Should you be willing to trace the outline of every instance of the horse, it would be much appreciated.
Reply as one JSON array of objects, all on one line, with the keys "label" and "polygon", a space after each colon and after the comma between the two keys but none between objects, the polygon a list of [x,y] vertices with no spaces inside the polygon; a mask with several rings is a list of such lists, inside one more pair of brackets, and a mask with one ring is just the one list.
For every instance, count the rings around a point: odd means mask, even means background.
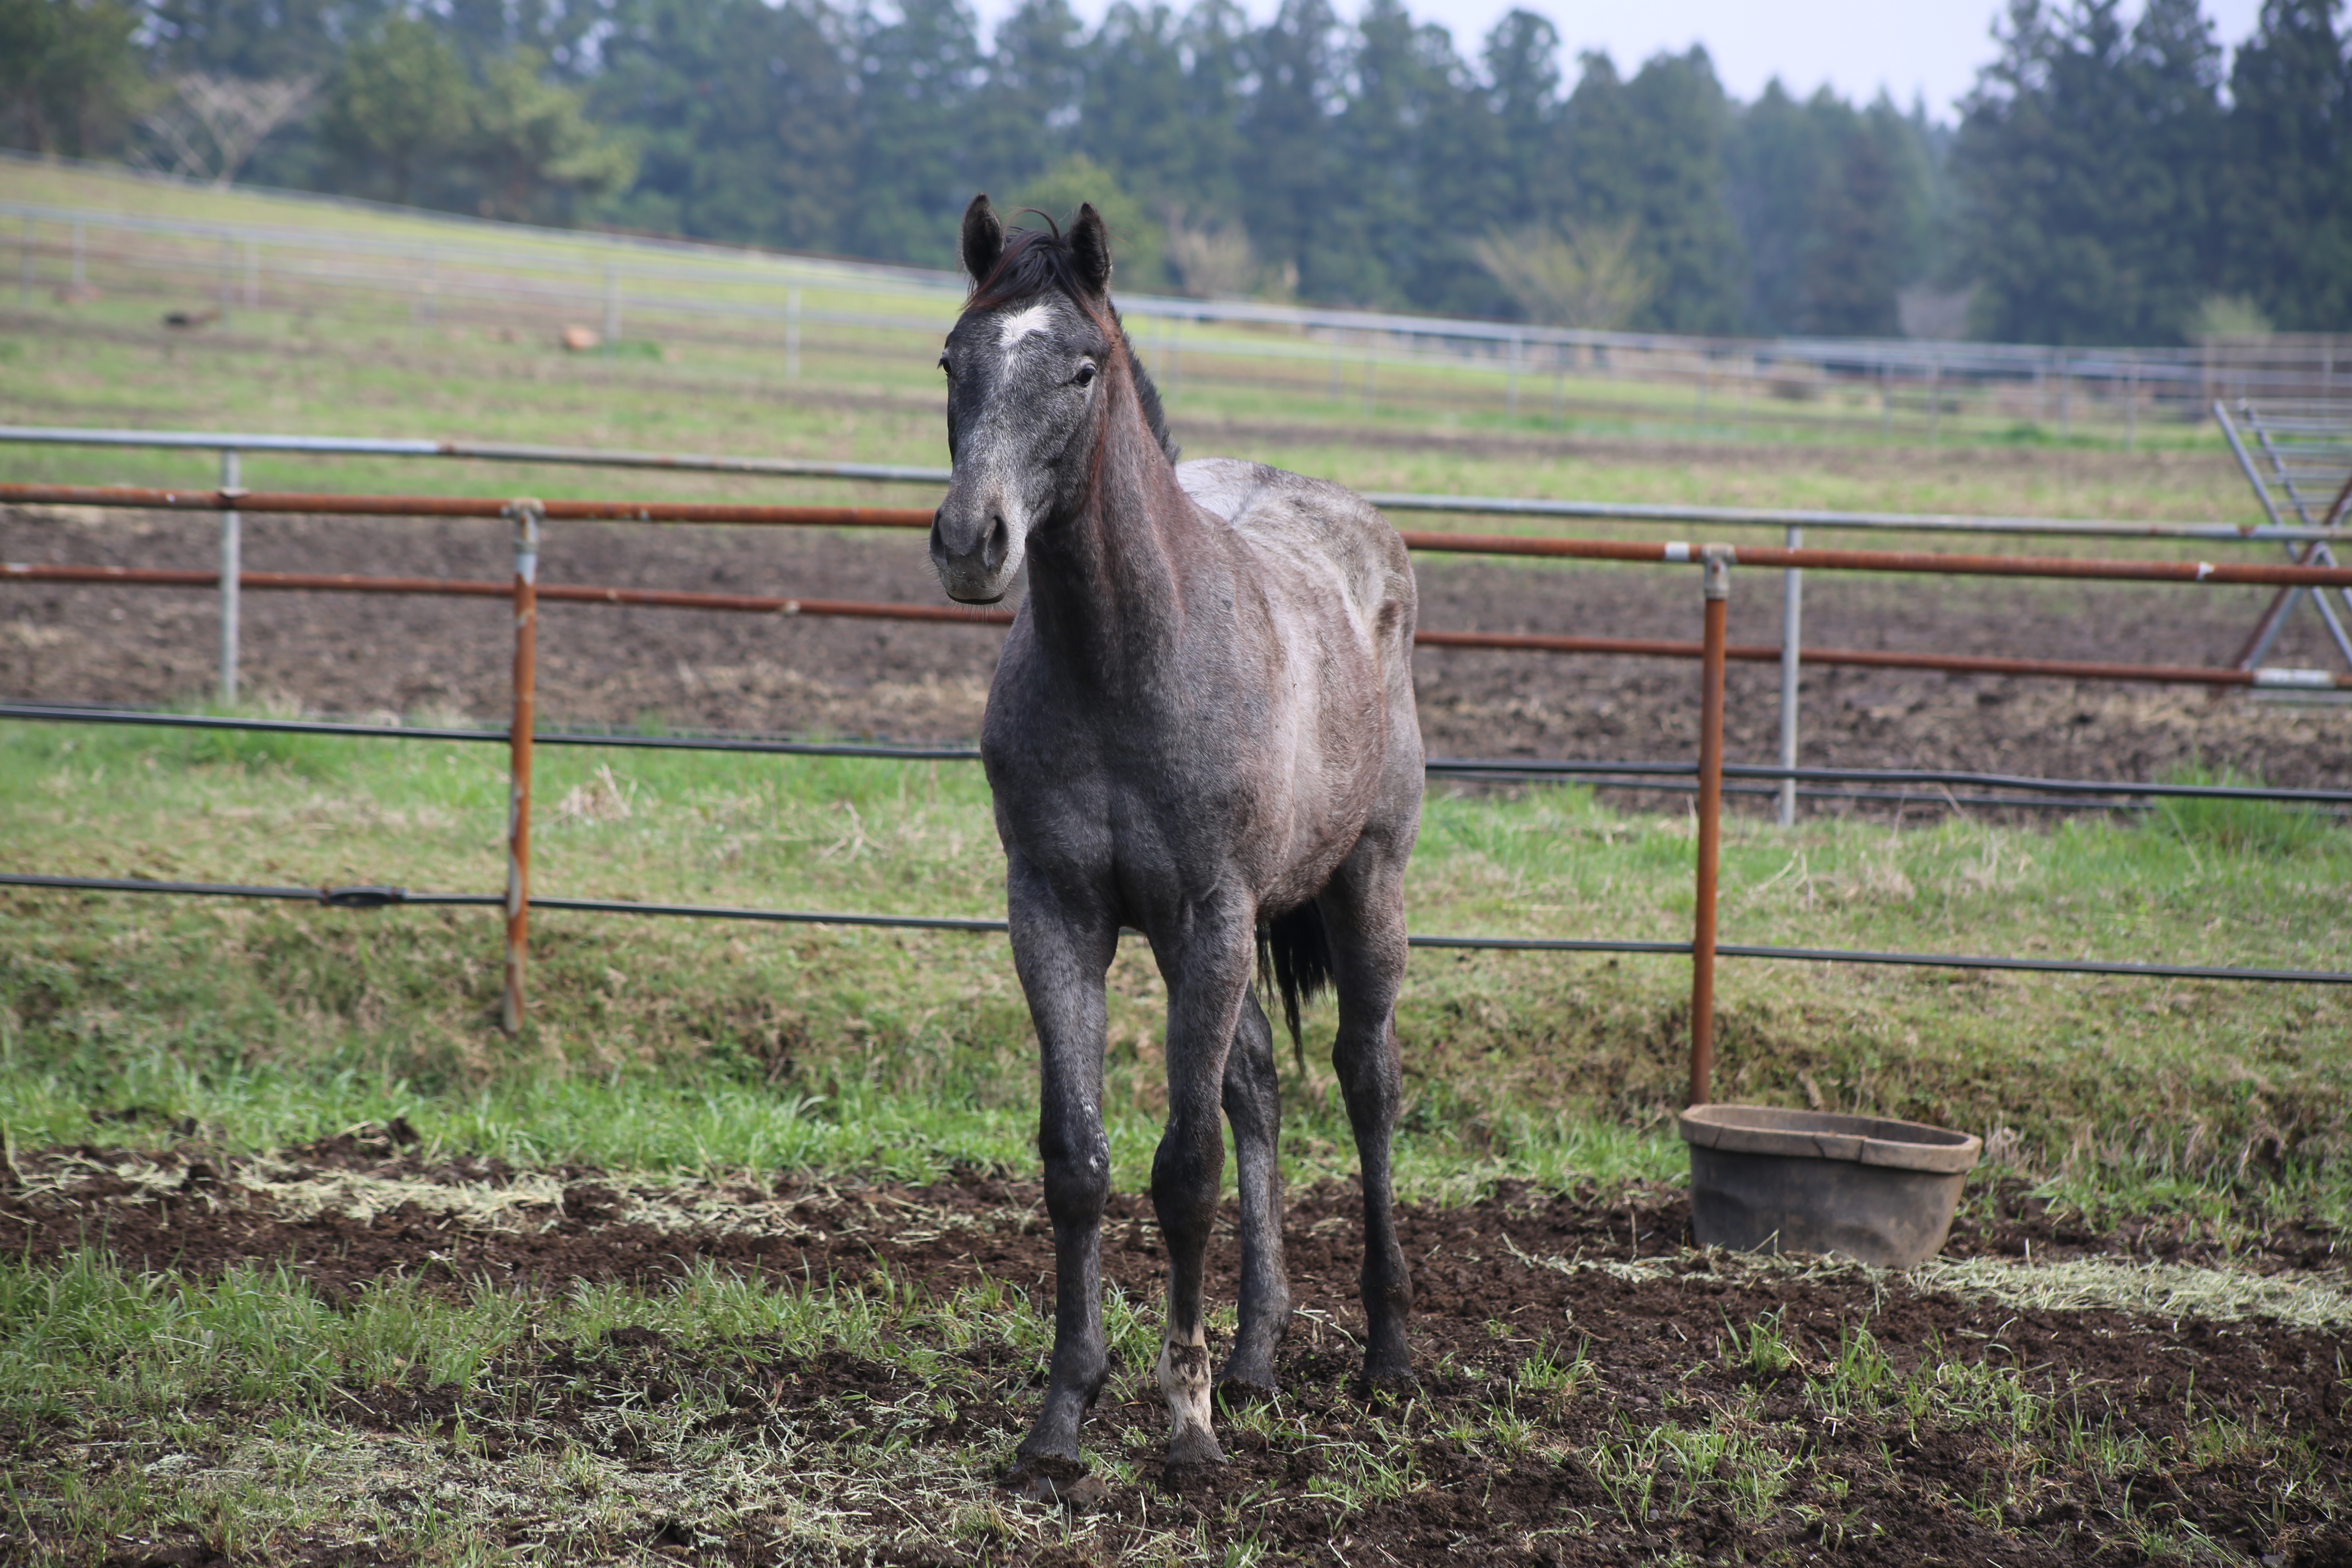
[{"label": "horse", "polygon": [[982,193],[963,214],[960,251],[972,287],[942,353],[952,479],[929,532],[931,563],[951,600],[991,605],[1027,582],[992,681],[981,747],[1006,864],[1010,944],[1040,1047],[1040,1152],[1056,1259],[1055,1341],[1042,1409],[1003,1479],[1009,1488],[1051,1501],[1083,1476],[1079,1428],[1109,1373],[1100,1309],[1099,1234],[1110,1175],[1101,1111],[1108,972],[1124,925],[1147,936],[1166,987],[1167,1118],[1150,1188],[1168,1256],[1166,1322],[1156,1377],[1171,1415],[1166,1477],[1224,1458],[1213,1429],[1202,1272],[1224,1167],[1220,1110],[1232,1124],[1238,1163],[1241,1265],[1237,1330],[1219,1384],[1229,1398],[1270,1395],[1292,1306],[1283,1256],[1278,1092],[1272,1030],[1252,978],[1277,989],[1296,1049],[1300,1000],[1329,985],[1339,1014],[1332,1059],[1361,1163],[1366,1384],[1410,1384],[1410,1275],[1393,1226],[1390,1146],[1402,1089],[1393,1014],[1408,955],[1402,883],[1418,830],[1424,767],[1411,673],[1416,593],[1402,540],[1372,506],[1343,487],[1241,460],[1178,461],[1158,396],[1109,300],[1110,238],[1091,204],[1068,228],[1008,231]]}]

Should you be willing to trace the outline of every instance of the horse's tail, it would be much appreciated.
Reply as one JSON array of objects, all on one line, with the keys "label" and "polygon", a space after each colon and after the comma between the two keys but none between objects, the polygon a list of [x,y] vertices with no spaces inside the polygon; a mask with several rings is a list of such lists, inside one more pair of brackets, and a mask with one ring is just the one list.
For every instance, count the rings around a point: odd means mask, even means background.
[{"label": "horse's tail", "polygon": [[1310,900],[1258,926],[1257,932],[1259,983],[1270,993],[1279,992],[1284,1018],[1294,1044],[1294,1058],[1302,1080],[1305,1066],[1300,1017],[1301,999],[1310,1001],[1328,985],[1331,976],[1331,954],[1327,929],[1317,902]]}]

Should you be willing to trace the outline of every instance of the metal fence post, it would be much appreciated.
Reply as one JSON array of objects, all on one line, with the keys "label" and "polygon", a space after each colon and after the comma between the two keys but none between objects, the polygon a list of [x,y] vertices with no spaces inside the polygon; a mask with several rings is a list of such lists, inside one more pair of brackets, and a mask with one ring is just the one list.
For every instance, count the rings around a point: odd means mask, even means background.
[{"label": "metal fence post", "polygon": [[260,248],[257,240],[247,240],[245,248],[245,278],[244,304],[249,310],[257,310],[260,304]]},{"label": "metal fence post", "polygon": [[[1799,712],[1802,575],[1801,568],[1790,567],[1784,570],[1782,644],[1780,666],[1780,763],[1782,769],[1795,769],[1799,748]],[[1788,776],[1780,783],[1779,822],[1782,827],[1793,826],[1796,808],[1796,779]],[[1802,528],[1790,525],[1785,531],[1785,546],[1792,551],[1801,546]]]},{"label": "metal fence post", "polygon": [[224,235],[220,243],[218,271],[218,315],[220,323],[226,328],[231,319],[235,292],[235,244],[232,238]]},{"label": "metal fence post", "polygon": [[621,327],[620,285],[617,267],[608,266],[605,274],[605,293],[604,324],[604,348],[606,354],[613,353],[619,337]]},{"label": "metal fence post", "polygon": [[512,712],[510,730],[510,777],[504,981],[501,1023],[507,1033],[519,1033],[524,1018],[528,922],[530,784],[534,718],[536,576],[543,507],[538,500],[525,498],[510,502],[503,510],[514,526]]},{"label": "metal fence post", "polygon": [[26,307],[31,306],[35,278],[35,267],[36,221],[28,216],[23,221],[21,248],[20,305]]},{"label": "metal fence post", "polygon": [[797,380],[800,376],[802,291],[798,287],[792,287],[787,292],[785,376],[788,381]]},{"label": "metal fence post", "polygon": [[85,230],[84,225],[77,220],[71,226],[71,284],[78,296],[87,287],[87,272]]},{"label": "metal fence post", "polygon": [[1701,729],[1698,776],[1696,909],[1692,949],[1693,962],[1689,1104],[1701,1105],[1709,1101],[1713,1050],[1714,967],[1717,942],[1717,898],[1722,779],[1727,596],[1730,553],[1724,546],[1710,546],[1704,552],[1704,615]]},{"label": "metal fence post", "polygon": [[[222,510],[219,544],[219,630],[220,636],[218,695],[221,704],[233,705],[238,695],[241,591],[241,512],[236,510]],[[242,494],[240,452],[226,447],[220,453],[220,487],[225,499],[232,500]]]}]

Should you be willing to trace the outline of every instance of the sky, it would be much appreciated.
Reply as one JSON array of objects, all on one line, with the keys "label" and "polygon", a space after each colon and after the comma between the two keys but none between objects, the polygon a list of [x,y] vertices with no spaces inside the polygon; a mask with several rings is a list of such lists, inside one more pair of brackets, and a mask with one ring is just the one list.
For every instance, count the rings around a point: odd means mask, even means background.
[{"label": "sky", "polygon": [[[1705,44],[1727,90],[1742,101],[1752,100],[1775,75],[1801,98],[1825,83],[1849,100],[1867,100],[1884,87],[1903,108],[1922,96],[1932,119],[1955,120],[1954,104],[1972,85],[1977,68],[1994,55],[1990,26],[2005,7],[1997,0],[1643,0],[1604,4],[1520,0],[1553,21],[1564,41],[1563,68],[1572,82],[1577,52],[1602,48],[1627,72],[1654,53]],[[1412,16],[1447,26],[1461,54],[1475,60],[1480,39],[1512,5],[1511,0],[1406,0]],[[2205,0],[2204,7],[2225,47],[2250,35],[2260,0]],[[1098,22],[1107,0],[1072,0],[1089,25]],[[984,24],[1012,9],[1012,0],[979,0]],[[1255,17],[1271,15],[1270,0],[1243,0]],[[1343,14],[1353,14],[1349,0],[1338,0]]]}]

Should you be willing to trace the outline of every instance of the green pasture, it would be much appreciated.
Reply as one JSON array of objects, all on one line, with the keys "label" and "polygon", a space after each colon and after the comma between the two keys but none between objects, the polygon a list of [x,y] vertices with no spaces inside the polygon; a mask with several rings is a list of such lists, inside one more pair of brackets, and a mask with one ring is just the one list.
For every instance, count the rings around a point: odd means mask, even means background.
[{"label": "green pasture", "polygon": [[[1034,1094],[1029,1024],[1001,936],[541,913],[534,921],[530,1026],[518,1040],[498,1031],[499,929],[489,910],[371,910],[12,890],[0,902],[0,1117],[17,1148],[99,1138],[142,1142],[185,1117],[226,1148],[255,1150],[404,1114],[438,1148],[653,1171],[800,1168],[924,1177],[961,1162],[1027,1168]],[[2116,1203],[2344,1209],[2350,997],[2336,988],[1725,962],[1718,1008],[1720,1095],[1922,1118],[1984,1133],[2005,1165]],[[2352,871],[2352,834],[2288,808],[2229,805],[2024,829],[1955,818],[1930,828],[1731,819],[1724,857],[1724,940],[1799,945],[2340,969],[2340,893]],[[503,748],[371,740],[142,732],[17,724],[0,733],[0,864],[52,872],[311,886],[374,882],[457,892],[502,887]],[[546,748],[539,763],[534,890],[548,894],[824,910],[999,914],[1003,870],[982,778],[972,765]],[[1411,1091],[1402,1135],[1407,1188],[1439,1197],[1511,1174],[1547,1183],[1671,1173],[1688,1023],[1683,960],[1418,950],[1399,1017]],[[1433,791],[1408,894],[1412,929],[1428,933],[1686,939],[1692,902],[1689,818],[1621,815],[1576,787],[1472,794]],[[1112,971],[1108,1112],[1118,1183],[1141,1186],[1164,1101],[1159,1033],[1164,994],[1145,944],[1129,938]],[[1286,1068],[1293,1176],[1345,1175],[1353,1159],[1319,1047]],[[140,1110],[99,1131],[92,1114]]]},{"label": "green pasture", "polygon": [[[809,336],[798,382],[783,379],[779,352],[756,342],[668,343],[660,360],[566,354],[547,333],[505,342],[482,327],[386,321],[356,332],[266,312],[241,316],[228,331],[182,336],[154,325],[148,303],[111,301],[0,313],[0,420],[16,423],[453,438],[934,465],[946,463],[934,344],[900,332]],[[1370,489],[1656,502],[2248,523],[2259,520],[2251,494],[2217,439],[2132,455],[2089,447],[1843,445],[1694,437],[1634,439],[1572,430],[1558,440],[1531,419],[1379,417],[1249,384],[1203,384],[1197,376],[1169,400],[1188,454],[1244,456]],[[928,505],[929,488],[456,461],[247,454],[242,479],[248,489],[750,501],[840,500]],[[212,487],[220,472],[213,453],[0,446],[0,481]],[[1688,535],[1693,528],[1412,516],[1410,527],[1652,538]],[[2173,555],[2233,547],[2060,539],[1997,542],[1961,536],[1939,547]],[[1814,532],[1813,543],[1916,546],[1912,536]],[[1709,529],[1710,534],[1779,542],[1778,531]],[[2245,546],[2232,552],[2269,560],[2275,547]]]},{"label": "green pasture", "polygon": [[[68,304],[51,289],[62,259],[46,254],[29,304],[0,292],[0,418],[20,422],[477,438],[936,464],[945,462],[934,358],[949,316],[932,298],[884,289],[863,295],[846,274],[809,307],[937,321],[926,329],[811,323],[789,375],[782,325],[628,308],[616,352],[568,355],[555,342],[564,320],[600,325],[599,310],[434,300],[394,278],[374,292],[290,289],[198,331],[161,327],[163,309],[205,309],[215,297],[215,256],[193,253],[177,293],[132,273],[110,290],[103,263],[93,263],[100,298]],[[1286,329],[1137,321],[1135,331],[1191,451],[1252,457],[1370,489],[1831,508],[2252,521],[2252,501],[2210,425],[2147,415],[2130,453],[2105,422],[2065,436],[2056,409],[1998,399],[1953,403],[1929,442],[1916,389],[1886,425],[1874,388],[1792,384],[1782,395],[1640,383],[1575,366],[1560,380],[1538,368],[1511,380],[1498,366],[1381,365],[1368,381],[1359,347],[1309,342]],[[90,171],[0,163],[0,196],[182,217],[312,226],[418,242],[450,234],[604,265],[599,241],[247,193],[210,193]],[[476,465],[263,457],[247,460],[248,487],[744,497],[844,495],[843,487]],[[0,474],[10,479],[186,484],[214,473],[209,456],[0,448]],[[703,299],[749,287],[730,282],[662,287]],[[1204,352],[1218,342],[1286,357],[1232,358]]]}]

